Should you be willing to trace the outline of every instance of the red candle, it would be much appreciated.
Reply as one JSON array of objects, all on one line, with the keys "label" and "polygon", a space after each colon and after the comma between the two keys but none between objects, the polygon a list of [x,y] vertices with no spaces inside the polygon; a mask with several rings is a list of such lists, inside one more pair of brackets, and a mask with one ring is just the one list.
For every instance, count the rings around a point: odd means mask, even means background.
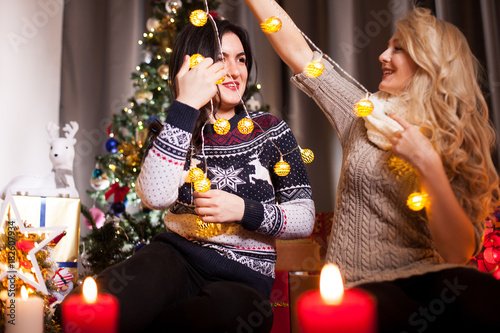
[{"label": "red candle", "polygon": [[299,321],[304,333],[342,332],[343,333],[372,333],[376,332],[376,308],[373,298],[361,290],[351,289],[344,290],[340,273],[337,266],[329,264],[323,268],[320,279],[320,291],[316,290],[308,292],[301,296],[297,304],[297,309]]},{"label": "red candle", "polygon": [[114,333],[118,332],[118,310],[119,306],[118,302],[114,296],[107,294],[98,294],[95,281],[90,277],[85,279],[83,286],[83,295],[71,295],[63,304],[62,312],[63,332],[96,333]]}]

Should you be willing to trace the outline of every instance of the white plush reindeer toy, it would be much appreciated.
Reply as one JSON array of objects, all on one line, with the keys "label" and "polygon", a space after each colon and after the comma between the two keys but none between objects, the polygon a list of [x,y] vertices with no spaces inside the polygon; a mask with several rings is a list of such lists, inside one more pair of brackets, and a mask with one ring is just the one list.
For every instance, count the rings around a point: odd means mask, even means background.
[{"label": "white plush reindeer toy", "polygon": [[8,192],[14,194],[41,196],[66,197],[77,198],[79,197],[75,184],[73,176],[73,165],[75,154],[75,146],[76,142],[75,135],[79,127],[77,122],[73,121],[63,127],[65,133],[65,137],[59,137],[59,126],[51,122],[48,123],[46,128],[49,135],[50,152],[49,157],[52,163],[52,171],[45,176],[38,176],[22,175],[14,178],[2,189],[1,198],[5,200],[5,196]]}]

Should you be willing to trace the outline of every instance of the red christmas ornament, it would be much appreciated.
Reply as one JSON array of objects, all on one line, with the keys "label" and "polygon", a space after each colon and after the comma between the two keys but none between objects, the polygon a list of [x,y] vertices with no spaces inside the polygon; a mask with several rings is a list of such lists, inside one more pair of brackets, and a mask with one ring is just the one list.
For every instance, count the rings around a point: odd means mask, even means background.
[{"label": "red christmas ornament", "polygon": [[488,248],[491,247],[500,248],[500,231],[493,231],[486,235],[484,241],[484,247]]},{"label": "red christmas ornament", "polygon": [[475,258],[476,262],[477,262],[477,266],[480,271],[488,273],[491,272],[496,269],[497,265],[488,263],[485,259],[484,261],[484,257],[483,253],[479,253]]},{"label": "red christmas ornament", "polygon": [[111,134],[115,134],[114,133],[111,129],[112,124],[109,124],[106,129],[106,131],[109,137]]}]

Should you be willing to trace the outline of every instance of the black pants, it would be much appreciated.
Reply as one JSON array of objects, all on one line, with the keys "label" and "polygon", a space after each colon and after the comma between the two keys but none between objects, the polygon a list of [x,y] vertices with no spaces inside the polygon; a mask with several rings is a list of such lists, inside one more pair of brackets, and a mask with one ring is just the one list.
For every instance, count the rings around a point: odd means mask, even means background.
[{"label": "black pants", "polygon": [[[131,258],[103,271],[96,279],[99,291],[110,293],[118,298],[120,305],[119,327],[121,332],[137,333],[142,332],[201,332],[234,333],[269,332],[272,326],[273,318],[271,305],[258,291],[242,283],[212,279],[192,265],[170,244],[159,241],[155,241],[134,254]],[[71,293],[81,293],[80,286]]]},{"label": "black pants", "polygon": [[399,333],[460,332],[500,332],[500,282],[492,276],[470,268],[455,268],[393,281],[363,284],[358,287],[371,293],[376,298],[379,324],[379,333],[395,332]]}]

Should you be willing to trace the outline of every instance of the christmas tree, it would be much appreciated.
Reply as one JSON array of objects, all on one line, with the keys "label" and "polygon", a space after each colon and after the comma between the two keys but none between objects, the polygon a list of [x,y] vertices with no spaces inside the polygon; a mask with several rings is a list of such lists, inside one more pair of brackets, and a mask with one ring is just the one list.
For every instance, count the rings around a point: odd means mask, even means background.
[{"label": "christmas tree", "polygon": [[[154,124],[158,125],[165,121],[172,98],[169,88],[169,61],[175,39],[179,31],[187,24],[191,24],[190,17],[192,13],[208,13],[215,18],[219,15],[215,12],[220,2],[199,0],[185,1],[168,0],[164,2],[155,0],[152,4],[152,16],[146,21],[146,31],[139,42],[141,49],[141,62],[132,74],[133,85],[135,89],[134,96],[129,99],[130,105],[114,115],[107,131],[109,136],[105,143],[107,155],[96,157],[96,165],[91,178],[91,184],[94,190],[86,193],[96,202],[93,208],[82,207],[82,212],[91,231],[83,240],[80,250],[82,254],[82,264],[88,274],[92,275],[97,274],[105,268],[125,259],[150,241],[157,234],[165,230],[163,219],[165,211],[152,211],[143,205],[135,190],[135,182],[139,174],[144,152],[149,140],[148,127]],[[268,111],[268,106],[261,108],[260,103],[251,96],[260,90],[260,85],[256,84],[250,87],[248,109]]]}]

